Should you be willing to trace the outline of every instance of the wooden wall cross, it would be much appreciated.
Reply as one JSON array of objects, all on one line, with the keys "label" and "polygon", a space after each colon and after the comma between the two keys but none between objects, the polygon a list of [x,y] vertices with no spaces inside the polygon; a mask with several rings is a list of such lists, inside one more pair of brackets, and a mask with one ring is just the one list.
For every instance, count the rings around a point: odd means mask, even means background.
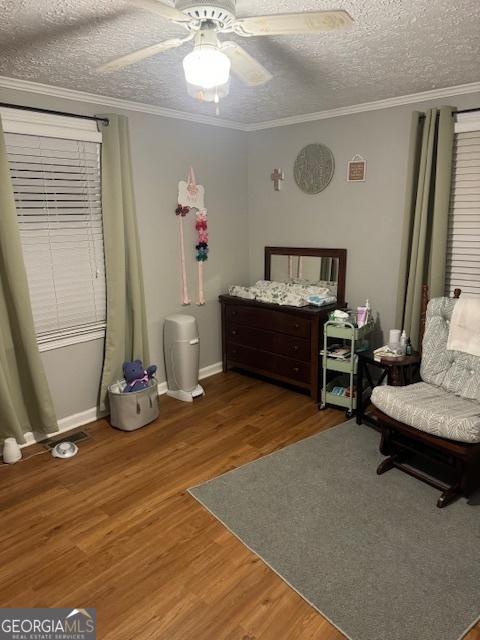
[{"label": "wooden wall cross", "polygon": [[276,167],[271,175],[271,179],[274,183],[274,190],[279,192],[281,183],[284,179],[284,172],[278,169]]}]

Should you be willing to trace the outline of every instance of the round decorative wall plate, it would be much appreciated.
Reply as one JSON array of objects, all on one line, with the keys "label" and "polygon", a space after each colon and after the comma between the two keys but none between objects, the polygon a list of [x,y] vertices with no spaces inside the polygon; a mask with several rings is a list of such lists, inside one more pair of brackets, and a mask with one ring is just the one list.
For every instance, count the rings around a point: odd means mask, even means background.
[{"label": "round decorative wall plate", "polygon": [[301,150],[296,159],[294,166],[294,178],[297,185],[303,192],[311,195],[318,194],[326,188],[332,179],[334,172],[334,159],[332,151],[326,146],[322,144],[309,144]]}]

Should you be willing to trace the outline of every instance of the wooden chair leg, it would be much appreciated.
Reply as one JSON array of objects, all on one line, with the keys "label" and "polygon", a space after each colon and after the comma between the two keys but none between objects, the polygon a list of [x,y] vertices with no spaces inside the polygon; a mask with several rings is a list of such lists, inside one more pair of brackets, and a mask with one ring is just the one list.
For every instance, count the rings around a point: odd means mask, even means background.
[{"label": "wooden chair leg", "polygon": [[456,482],[442,493],[437,502],[437,507],[441,508],[445,507],[462,495],[468,495],[469,492],[468,487],[467,470],[462,460],[458,459],[454,460],[454,465],[457,476]]},{"label": "wooden chair leg", "polygon": [[394,461],[394,456],[389,456],[382,461],[377,468],[377,472],[376,470],[377,475],[381,475],[392,469],[395,466]]},{"label": "wooden chair leg", "polygon": [[437,508],[443,508],[447,506],[462,495],[461,487],[457,484],[449,488],[442,493],[437,502]]},{"label": "wooden chair leg", "polygon": [[379,448],[380,451],[383,455],[388,456],[392,455],[393,451],[391,449],[390,445],[390,441],[392,433],[391,429],[383,427],[381,435],[381,440]]},{"label": "wooden chair leg", "polygon": [[396,453],[389,456],[384,460],[380,464],[377,468],[377,475],[381,475],[402,463],[405,459],[405,455],[401,453]]},{"label": "wooden chair leg", "polygon": [[[442,493],[437,501],[437,508],[443,508],[450,504],[460,496],[468,497],[480,488],[480,443],[468,444],[456,442],[419,431],[395,420],[384,414],[374,406],[373,413],[376,417],[382,433],[380,445],[380,451],[386,458],[377,466],[377,474],[382,475],[394,467],[411,476],[428,484]],[[411,455],[416,453],[422,458],[432,461],[435,465],[449,471],[450,483],[426,473],[421,466],[407,464]]]}]

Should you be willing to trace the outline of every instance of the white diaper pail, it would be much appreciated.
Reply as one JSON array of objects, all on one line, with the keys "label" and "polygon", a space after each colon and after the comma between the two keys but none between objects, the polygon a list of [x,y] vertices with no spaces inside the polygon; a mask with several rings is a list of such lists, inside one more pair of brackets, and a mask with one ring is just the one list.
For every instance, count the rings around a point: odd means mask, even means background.
[{"label": "white diaper pail", "polygon": [[199,368],[199,351],[200,343],[196,319],[192,316],[180,314],[175,314],[166,318],[164,326],[164,353],[167,382],[167,394],[177,399],[187,402],[192,402],[194,398],[204,395],[204,389],[198,384]]}]

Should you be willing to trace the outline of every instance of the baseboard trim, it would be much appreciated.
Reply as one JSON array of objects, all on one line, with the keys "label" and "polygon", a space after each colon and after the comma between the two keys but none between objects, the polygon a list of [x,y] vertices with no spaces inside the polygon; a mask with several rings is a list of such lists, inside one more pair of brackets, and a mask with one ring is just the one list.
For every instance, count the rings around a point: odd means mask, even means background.
[{"label": "baseboard trim", "polygon": [[158,384],[158,396],[166,394],[167,390],[167,385],[166,381],[164,381],[159,383]]},{"label": "baseboard trim", "polygon": [[[53,436],[64,433],[93,422],[107,416],[108,412],[100,412],[94,407],[87,410],[58,420],[58,431],[48,435]],[[222,372],[222,362],[217,362],[200,369],[199,374],[199,380],[203,379]],[[45,434],[36,434],[29,432],[25,434],[26,443],[20,445],[21,449],[36,443],[45,438]],[[167,383],[164,381],[158,383],[158,395],[164,395],[167,391]]]},{"label": "baseboard trim", "polygon": [[199,374],[199,378],[200,380],[222,372],[222,361],[218,362],[200,369]]},{"label": "baseboard trim", "polygon": [[58,420],[59,432],[67,431],[84,425],[95,421],[107,415],[106,411],[102,412],[98,411],[95,407],[88,410]]},{"label": "baseboard trim", "polygon": [[[58,430],[47,435],[51,437],[65,433],[77,428],[93,422],[106,416],[108,412],[101,412],[95,407],[58,420]],[[22,448],[30,446],[46,438],[45,434],[28,432],[25,435],[26,443],[18,445]]]}]

